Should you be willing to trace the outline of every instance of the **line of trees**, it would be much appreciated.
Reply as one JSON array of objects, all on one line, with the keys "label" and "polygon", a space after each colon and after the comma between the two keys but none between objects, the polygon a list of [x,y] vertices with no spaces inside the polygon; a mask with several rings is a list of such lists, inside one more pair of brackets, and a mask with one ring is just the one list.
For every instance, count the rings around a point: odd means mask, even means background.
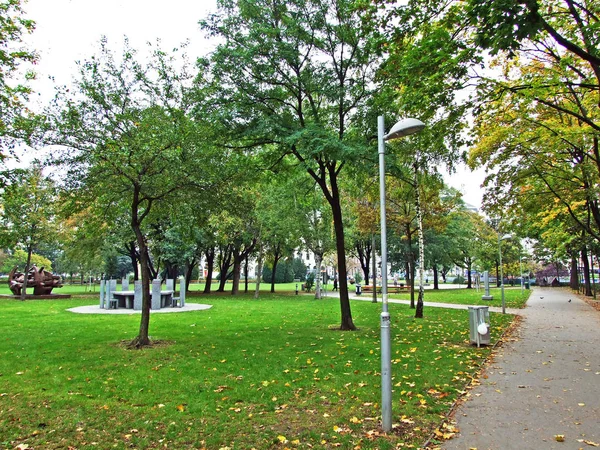
[{"label": "line of trees", "polygon": [[[418,266],[434,271],[434,286],[455,265],[467,270],[496,267],[498,233],[515,232],[519,238],[531,238],[541,259],[584,257],[596,253],[600,237],[598,120],[600,75],[598,50],[600,6],[593,2],[558,2],[452,1],[441,4],[418,0],[402,5],[351,0],[217,1],[218,11],[199,22],[202,31],[219,43],[213,52],[189,64],[184,46],[168,54],[155,44],[142,56],[125,41],[122,52],[115,53],[103,38],[97,55],[80,63],[77,81],[71,86],[57,88],[56,98],[43,113],[34,115],[25,109],[26,83],[8,83],[20,65],[34,59],[33,51],[13,51],[34,24],[22,17],[19,0],[1,0],[0,138],[4,157],[17,138],[53,149],[46,173],[58,173],[55,197],[61,209],[51,213],[63,254],[85,271],[106,254],[106,246],[130,259],[144,285],[142,320],[134,345],[148,345],[150,310],[149,281],[161,270],[191,278],[191,271],[202,255],[209,265],[205,293],[210,291],[214,267],[222,274],[220,291],[230,276],[237,295],[249,260],[256,257],[261,270],[265,262],[276,272],[278,264],[300,247],[316,254],[319,267],[324,256],[334,254],[340,280],[347,279],[347,258],[357,255],[366,279],[377,240],[377,185],[376,116],[388,117],[387,127],[400,116],[416,116],[428,125],[422,133],[390,144],[386,155],[391,263],[406,273],[413,287]],[[457,163],[468,159],[471,165],[487,168],[485,207],[490,217],[500,218],[498,227],[462,207],[458,194],[444,187],[440,167],[452,171]],[[8,192],[15,186],[4,172],[4,226],[5,244],[27,248],[30,236],[16,218],[8,218]],[[340,283],[340,329],[355,330],[346,283]],[[412,301],[417,317],[423,317],[423,290]],[[416,224],[422,213],[422,234]]]}]

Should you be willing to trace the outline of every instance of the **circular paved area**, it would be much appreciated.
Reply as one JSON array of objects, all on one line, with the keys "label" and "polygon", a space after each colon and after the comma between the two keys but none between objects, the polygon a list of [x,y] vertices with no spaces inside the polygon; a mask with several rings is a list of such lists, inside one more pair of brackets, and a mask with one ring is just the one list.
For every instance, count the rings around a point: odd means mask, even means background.
[{"label": "circular paved area", "polygon": [[[141,311],[137,310],[121,308],[119,309],[104,309],[99,307],[99,305],[88,305],[68,309],[68,311],[81,314],[107,314],[111,315],[126,314],[141,314]],[[168,307],[157,310],[151,310],[151,314],[170,313],[174,313],[196,311],[210,309],[212,305],[192,303],[187,303],[182,307]]]}]

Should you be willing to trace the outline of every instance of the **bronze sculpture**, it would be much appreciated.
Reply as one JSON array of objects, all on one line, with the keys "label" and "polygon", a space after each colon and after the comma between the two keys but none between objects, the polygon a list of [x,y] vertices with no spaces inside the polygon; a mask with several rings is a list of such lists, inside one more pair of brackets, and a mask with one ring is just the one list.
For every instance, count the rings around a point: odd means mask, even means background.
[{"label": "bronze sculpture", "polygon": [[[51,295],[52,289],[62,287],[62,281],[60,276],[54,275],[50,272],[46,271],[43,267],[39,269],[33,264],[28,273],[27,280],[27,287],[34,287],[33,295]],[[9,287],[14,295],[21,295],[21,292],[25,278],[25,273],[17,271],[17,266],[9,273],[8,280]]]}]

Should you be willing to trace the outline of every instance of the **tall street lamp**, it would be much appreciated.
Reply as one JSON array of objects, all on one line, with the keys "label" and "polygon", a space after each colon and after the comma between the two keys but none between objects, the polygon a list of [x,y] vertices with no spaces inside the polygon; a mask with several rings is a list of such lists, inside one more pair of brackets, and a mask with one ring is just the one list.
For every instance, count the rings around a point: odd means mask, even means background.
[{"label": "tall street lamp", "polygon": [[395,139],[419,132],[424,128],[425,124],[417,119],[411,118],[404,119],[396,123],[387,135],[385,133],[384,116],[378,116],[378,147],[379,159],[380,193],[381,257],[382,289],[382,308],[380,324],[381,336],[381,378],[382,400],[382,428],[384,432],[392,431],[392,395],[391,372],[391,350],[390,327],[390,315],[388,311],[387,272],[387,243],[385,187],[385,141]]},{"label": "tall street lamp", "polygon": [[519,267],[520,271],[521,289],[521,295],[523,295],[524,289],[523,269],[522,262],[522,256],[520,253],[519,258]]}]

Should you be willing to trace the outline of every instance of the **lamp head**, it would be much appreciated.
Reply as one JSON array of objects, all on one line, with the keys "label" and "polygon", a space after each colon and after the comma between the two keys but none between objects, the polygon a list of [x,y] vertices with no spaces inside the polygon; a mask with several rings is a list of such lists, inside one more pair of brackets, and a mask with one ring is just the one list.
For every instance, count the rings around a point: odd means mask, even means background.
[{"label": "lamp head", "polygon": [[386,141],[402,137],[416,133],[420,131],[425,128],[425,124],[417,119],[411,118],[407,118],[401,120],[394,125],[389,132],[384,138]]}]

